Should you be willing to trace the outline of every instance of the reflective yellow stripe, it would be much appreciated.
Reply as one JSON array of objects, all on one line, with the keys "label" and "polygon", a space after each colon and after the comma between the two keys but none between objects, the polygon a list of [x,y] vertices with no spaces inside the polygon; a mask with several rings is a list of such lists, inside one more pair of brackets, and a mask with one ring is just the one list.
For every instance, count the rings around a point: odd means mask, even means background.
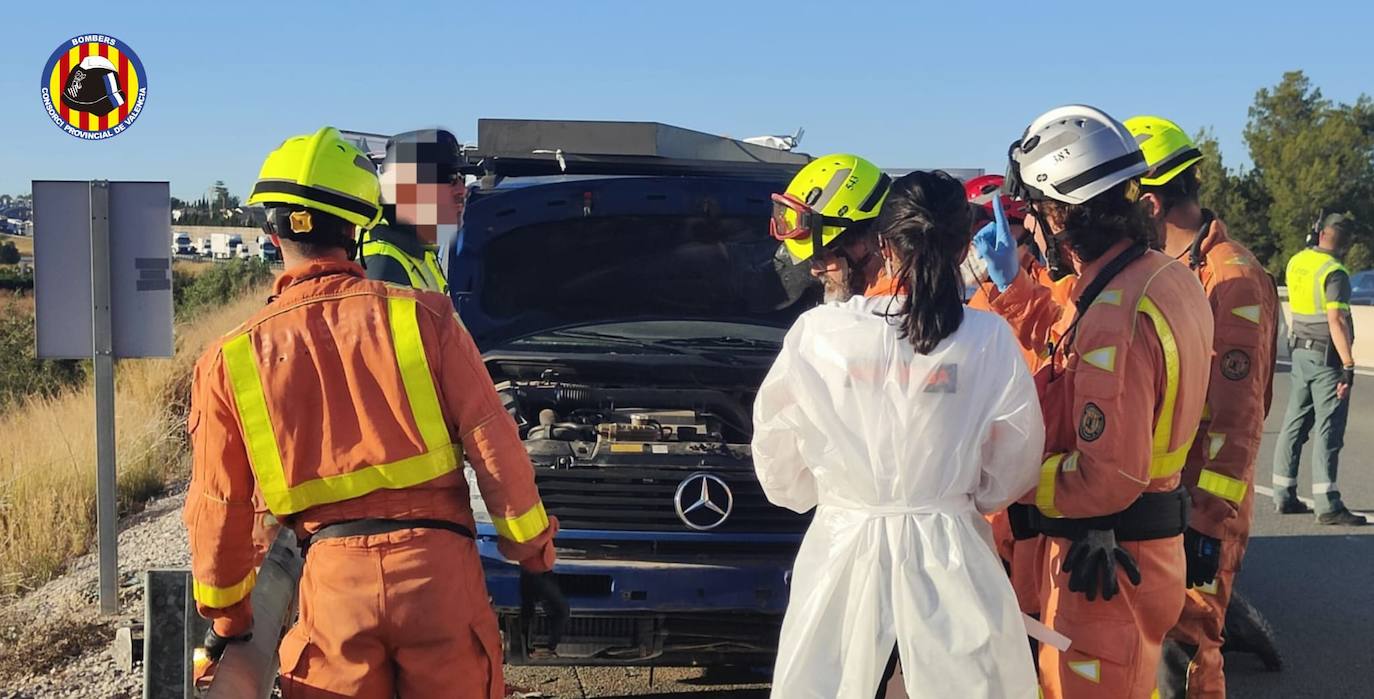
[{"label": "reflective yellow stripe", "polygon": [[427,250],[425,256],[425,265],[432,284],[433,290],[447,294],[448,292],[448,285],[437,256],[434,252]]},{"label": "reflective yellow stripe", "polygon": [[249,574],[240,582],[228,587],[216,587],[193,579],[193,596],[196,601],[210,608],[221,609],[231,606],[243,600],[251,593],[256,581],[256,571],[250,570]]},{"label": "reflective yellow stripe", "polygon": [[427,251],[424,259],[418,261],[393,244],[382,240],[367,240],[362,247],[362,253],[364,257],[382,256],[390,258],[400,264],[406,272],[411,287],[422,290],[447,293],[447,284],[437,263],[437,257]]},{"label": "reflective yellow stripe", "polygon": [[1248,489],[1247,485],[1244,481],[1232,478],[1211,470],[1205,469],[1200,472],[1198,488],[1221,498],[1237,504],[1241,503]]},{"label": "reflective yellow stripe", "polygon": [[1325,305],[1325,309],[1328,310],[1336,309],[1337,310],[1350,310],[1350,305],[1346,303],[1336,302],[1327,302]]},{"label": "reflective yellow stripe", "polygon": [[416,299],[405,297],[390,297],[388,301],[388,313],[397,360],[409,403],[427,451],[433,452],[451,443],[450,437],[427,359],[418,324],[418,307]]},{"label": "reflective yellow stripe", "polygon": [[381,489],[401,489],[421,484],[456,470],[459,462],[457,449],[451,444],[440,449],[386,464],[380,464],[342,474],[308,480],[285,491],[269,494],[265,489],[262,494],[270,510],[275,514],[289,514],[302,511],[315,506],[356,498]]},{"label": "reflective yellow stripe", "polygon": [[545,531],[549,524],[542,501],[520,516],[508,518],[492,515],[492,522],[499,535],[506,539],[521,543],[531,541]]},{"label": "reflective yellow stripe", "polygon": [[1137,308],[1151,319],[1159,339],[1165,363],[1166,376],[1165,393],[1159,419],[1155,427],[1150,474],[1151,479],[1166,477],[1178,472],[1186,459],[1188,443],[1170,453],[1174,415],[1180,383],[1180,361],[1177,341],[1167,320],[1161,311],[1148,296],[1142,296]]},{"label": "reflective yellow stripe", "polygon": [[1062,513],[1054,506],[1055,485],[1060,463],[1064,460],[1065,454],[1053,454],[1043,462],[1041,468],[1040,481],[1035,494],[1036,506],[1044,515],[1051,517],[1063,517]]},{"label": "reflective yellow stripe", "polygon": [[1185,464],[1188,453],[1190,449],[1191,444],[1184,444],[1174,452],[1152,457],[1151,462],[1150,475],[1151,479],[1165,478],[1173,475],[1181,471]]},{"label": "reflective yellow stripe", "polygon": [[388,312],[397,361],[411,410],[425,448],[424,453],[394,462],[369,466],[342,474],[312,479],[293,486],[288,485],[279,447],[270,418],[250,334],[245,333],[226,342],[223,351],[252,468],[267,507],[275,515],[288,515],[319,505],[356,498],[380,489],[400,489],[420,484],[456,470],[461,460],[461,449],[450,442],[447,427],[419,333],[416,300],[407,298],[389,298]]},{"label": "reflective yellow stripe", "polygon": [[[225,364],[233,390],[251,466],[261,491],[266,499],[269,494],[284,493],[287,487],[276,436],[271,422],[251,340],[251,334],[245,333],[226,342],[223,349]],[[286,514],[273,508],[275,514]],[[267,504],[272,508],[272,501],[267,498]]]}]

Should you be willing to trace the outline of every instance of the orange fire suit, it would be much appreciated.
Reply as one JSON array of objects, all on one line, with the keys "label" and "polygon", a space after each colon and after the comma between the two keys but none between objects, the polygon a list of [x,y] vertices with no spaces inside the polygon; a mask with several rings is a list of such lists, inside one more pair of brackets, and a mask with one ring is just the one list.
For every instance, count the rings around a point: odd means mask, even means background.
[{"label": "orange fire suit", "polygon": [[[1071,345],[1059,349],[1036,375],[1046,424],[1046,454],[1040,483],[1032,498],[1044,517],[1090,518],[1123,512],[1144,493],[1167,493],[1179,487],[1181,470],[1203,412],[1213,332],[1212,316],[1200,284],[1188,268],[1153,250],[1130,263],[1106,285],[1069,336],[1077,311],[1054,303],[1049,290],[1022,274],[992,303],[1029,345],[1060,336]],[[1073,640],[1067,653],[1042,645],[1039,659],[1042,688],[1049,699],[1088,697],[1146,699],[1154,692],[1162,641],[1178,618],[1183,604],[1185,565],[1180,535],[1167,538],[1118,542],[1139,564],[1143,580],[1135,587],[1118,571],[1123,590],[1108,602],[1070,591],[1062,565],[1072,541],[1047,536],[1042,564],[1041,603],[1045,623]],[[1131,246],[1122,240],[1080,272],[1074,293],[1075,302],[1107,263]]]},{"label": "orange fire suit", "polygon": [[[475,528],[462,461],[469,463],[501,539],[501,553],[534,573],[551,569],[557,521],[545,515],[526,452],[496,393],[470,336],[458,320],[447,297],[366,280],[357,264],[322,261],[290,269],[278,279],[273,299],[257,315],[209,348],[196,365],[189,425],[194,452],[192,479],[184,514],[190,536],[194,593],[199,610],[223,637],[251,629],[250,595],[255,579],[252,541],[255,496],[302,538],[327,525],[355,519],[440,520]],[[286,697],[503,696],[501,643],[473,540],[448,530],[411,528],[383,534],[318,540],[311,545],[300,587],[301,618],[282,642],[280,653]]]},{"label": "orange fire suit", "polygon": [[[1006,510],[987,515],[999,554],[1008,567],[1009,575],[1022,612],[1040,618],[1040,563],[1043,557],[1043,538],[1038,536],[1020,539],[1015,538]],[[1075,277],[1069,276],[1057,281],[1051,279],[1047,268],[1031,257],[1025,269],[1029,277],[1047,288],[1054,302],[1061,307],[1070,307]],[[992,297],[998,294],[995,285],[988,281],[980,284],[968,302],[969,308],[992,311]],[[1022,352],[1029,368],[1033,373],[1047,357],[1044,345],[1036,347],[1023,345]]]},{"label": "orange fire suit", "polygon": [[1182,616],[1169,636],[1198,649],[1189,668],[1187,691],[1188,697],[1226,697],[1221,648],[1226,609],[1248,540],[1254,494],[1254,467],[1259,451],[1272,388],[1278,298],[1270,277],[1246,248],[1227,238],[1223,222],[1215,221],[1203,247],[1204,261],[1196,271],[1208,297],[1215,320],[1214,348],[1206,411],[1182,475],[1192,497],[1191,527],[1222,542],[1220,566],[1215,583],[1188,590]]}]

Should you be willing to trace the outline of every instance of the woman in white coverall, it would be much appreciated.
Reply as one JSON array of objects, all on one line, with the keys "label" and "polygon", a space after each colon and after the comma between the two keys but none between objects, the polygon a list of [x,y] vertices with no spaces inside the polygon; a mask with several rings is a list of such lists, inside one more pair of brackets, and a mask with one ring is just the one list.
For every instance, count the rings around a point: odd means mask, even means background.
[{"label": "woman in white coverall", "polygon": [[895,182],[875,224],[887,265],[902,285],[901,294],[822,305],[803,314],[787,334],[783,348],[755,401],[753,453],[758,477],[771,502],[801,512],[818,508],[796,559],[789,604],[782,631],[771,696],[778,698],[868,699],[874,696],[895,645],[900,653],[906,691],[913,698],[1037,697],[1037,684],[1019,607],[981,513],[997,511],[1035,487],[1044,435],[1037,395],[1009,327],[996,315],[964,308],[959,268],[970,241],[970,215],[960,182],[942,172],[915,172]]}]

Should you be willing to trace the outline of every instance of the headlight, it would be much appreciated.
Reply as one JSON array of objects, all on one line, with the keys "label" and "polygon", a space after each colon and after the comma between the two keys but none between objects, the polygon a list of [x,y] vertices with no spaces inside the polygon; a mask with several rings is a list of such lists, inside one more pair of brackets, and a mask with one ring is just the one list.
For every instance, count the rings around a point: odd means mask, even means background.
[{"label": "headlight", "polygon": [[470,505],[474,518],[477,523],[491,523],[491,518],[489,513],[481,496],[476,477],[475,471],[470,466],[464,465],[464,474],[468,484],[469,489]]}]

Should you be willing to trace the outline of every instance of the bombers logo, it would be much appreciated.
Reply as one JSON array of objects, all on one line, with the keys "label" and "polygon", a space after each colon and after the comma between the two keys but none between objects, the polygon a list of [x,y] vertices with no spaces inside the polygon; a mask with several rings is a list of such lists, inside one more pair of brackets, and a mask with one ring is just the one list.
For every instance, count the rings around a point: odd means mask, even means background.
[{"label": "bombers logo", "polygon": [[102,140],[120,134],[133,124],[143,109],[147,95],[148,77],[140,60],[128,45],[111,36],[94,34],[73,37],[58,47],[50,57],[40,77],[40,93],[48,116],[56,126],[72,136],[86,140]]}]

